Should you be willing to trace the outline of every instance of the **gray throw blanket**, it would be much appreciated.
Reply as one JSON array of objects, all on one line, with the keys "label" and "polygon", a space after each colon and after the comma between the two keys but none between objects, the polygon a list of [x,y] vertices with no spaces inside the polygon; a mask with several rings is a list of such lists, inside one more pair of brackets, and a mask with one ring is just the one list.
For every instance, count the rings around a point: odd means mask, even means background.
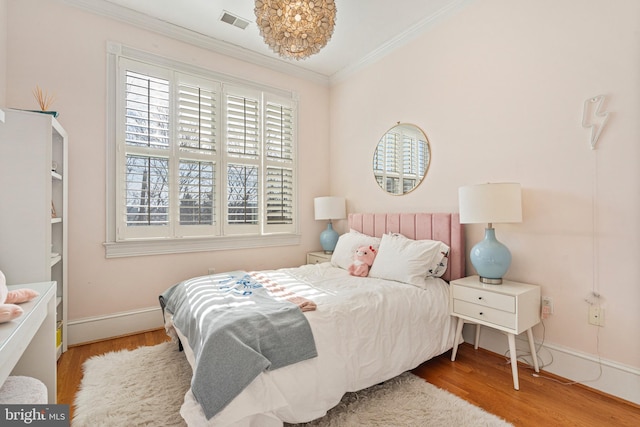
[{"label": "gray throw blanket", "polygon": [[233,272],[190,279],[173,286],[160,296],[162,306],[174,315],[173,320],[177,328],[187,336],[195,357],[194,373],[191,384],[193,394],[202,407],[206,418],[210,419],[220,411],[263,371],[275,369],[318,356],[310,326],[305,316],[294,303],[274,299],[261,284],[244,272]]}]

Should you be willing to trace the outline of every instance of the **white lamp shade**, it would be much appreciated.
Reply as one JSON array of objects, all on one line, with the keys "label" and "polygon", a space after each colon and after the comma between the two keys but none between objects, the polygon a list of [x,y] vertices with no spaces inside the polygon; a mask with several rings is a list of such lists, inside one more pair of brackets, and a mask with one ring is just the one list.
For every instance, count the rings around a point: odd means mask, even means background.
[{"label": "white lamp shade", "polygon": [[323,220],[342,219],[346,218],[346,213],[345,198],[341,197],[336,197],[328,196],[326,197],[318,197],[314,199],[315,220]]},{"label": "white lamp shade", "polygon": [[522,221],[521,185],[518,183],[488,183],[484,184],[470,185],[459,188],[459,201],[460,223],[514,223]]}]

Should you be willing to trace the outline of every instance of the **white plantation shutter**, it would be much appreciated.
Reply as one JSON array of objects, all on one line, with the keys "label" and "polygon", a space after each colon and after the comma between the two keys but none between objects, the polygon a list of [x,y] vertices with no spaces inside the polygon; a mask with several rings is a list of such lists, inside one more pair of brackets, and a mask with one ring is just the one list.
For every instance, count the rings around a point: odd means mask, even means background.
[{"label": "white plantation shutter", "polygon": [[293,106],[290,101],[275,99],[265,99],[264,129],[265,153],[264,163],[266,166],[265,171],[264,186],[265,232],[277,232],[292,231],[295,218],[295,176],[293,167],[295,154],[294,147],[294,130],[295,119]]},{"label": "white plantation shutter", "polygon": [[132,61],[126,61],[121,64],[120,74],[123,81],[123,133],[122,162],[117,174],[120,191],[116,206],[123,220],[118,229],[119,239],[157,236],[164,237],[170,236],[170,182],[169,184],[171,123],[170,116],[170,75],[166,71],[153,69]]},{"label": "white plantation shutter", "polygon": [[294,120],[292,108],[277,104],[273,102],[266,102],[265,117],[265,137],[266,155],[269,160],[280,160],[284,162],[291,162],[293,159],[293,122]]},{"label": "white plantation shutter", "polygon": [[400,134],[393,132],[387,132],[384,137],[383,151],[384,155],[383,166],[384,170],[382,175],[382,179],[387,192],[394,194],[399,193],[399,189],[401,169],[401,153]]},{"label": "white plantation shutter", "polygon": [[297,232],[297,223],[295,130],[297,105],[293,98],[277,96],[253,87],[231,86],[191,72],[187,73],[122,57],[118,61],[118,101],[115,108],[118,118],[115,183],[116,241],[159,239],[178,239],[182,237],[227,237],[281,233],[293,234]]},{"label": "white plantation shutter", "polygon": [[227,167],[227,224],[234,226],[246,226],[242,228],[237,227],[227,230],[233,233],[246,232],[247,229],[252,229],[259,225],[259,170],[257,166],[237,164],[230,163]]},{"label": "white plantation shutter", "polygon": [[181,150],[199,153],[208,153],[215,154],[216,150],[217,132],[216,125],[217,93],[212,89],[202,88],[195,84],[188,84],[181,81],[178,85],[178,143]]},{"label": "white plantation shutter", "polygon": [[219,234],[219,226],[216,213],[219,207],[219,199],[217,194],[218,168],[220,162],[218,145],[220,83],[184,74],[176,73],[176,93],[174,98],[176,103],[176,147],[177,195],[173,197],[177,204],[176,211],[175,236],[210,236]]},{"label": "white plantation shutter", "polygon": [[215,199],[215,172],[213,163],[187,160],[181,160],[179,164],[179,221],[180,225],[213,225],[215,221],[214,203]]},{"label": "white plantation shutter", "polygon": [[418,140],[413,136],[402,134],[402,159],[403,163],[402,178],[403,193],[409,192],[416,186],[417,182],[418,156]]},{"label": "white plantation shutter", "polygon": [[227,94],[225,101],[226,105],[227,147],[228,156],[254,159],[258,158],[260,149],[259,144],[259,99],[253,99],[249,97],[237,96]]},{"label": "white plantation shutter", "polygon": [[373,164],[373,169],[376,175],[382,174],[385,170],[385,166],[384,162],[385,156],[384,145],[379,143],[374,153]]},{"label": "white plantation shutter", "polygon": [[420,181],[426,172],[429,159],[428,145],[426,141],[417,137],[415,134],[403,134],[403,189],[405,193],[411,191]]},{"label": "white plantation shutter", "polygon": [[409,135],[403,135],[403,172],[405,176],[419,177],[425,175],[429,162],[429,158],[428,145],[426,141]]},{"label": "white plantation shutter", "polygon": [[262,171],[261,165],[260,128],[261,104],[261,94],[256,91],[245,90],[228,86],[224,93],[224,104],[226,124],[226,150],[227,164],[226,173],[227,177],[226,196],[226,222],[223,227],[225,234],[252,234],[260,232],[260,186]]},{"label": "white plantation shutter", "polygon": [[126,70],[126,76],[125,103],[126,101],[125,114],[126,131],[125,138],[127,145],[162,149],[169,149],[169,80],[163,79]]},{"label": "white plantation shutter", "polygon": [[413,138],[407,135],[402,135],[402,150],[403,172],[405,174],[415,174],[417,167],[417,141]]},{"label": "white plantation shutter", "polygon": [[422,139],[418,139],[418,160],[417,158],[418,167],[417,174],[422,178],[427,172],[428,166],[430,161],[430,157],[429,146],[427,141]]},{"label": "white plantation shutter", "polygon": [[379,186],[383,187],[384,180],[385,162],[385,153],[384,144],[380,140],[374,153],[373,164],[373,168],[375,179]]},{"label": "white plantation shutter", "polygon": [[126,190],[125,194],[126,202],[126,222],[128,226],[136,227],[141,226],[167,226],[169,222],[168,212],[169,208],[168,202],[169,198],[168,171],[168,159],[133,155],[127,154],[125,181]]},{"label": "white plantation shutter", "polygon": [[401,157],[400,148],[400,135],[396,133],[388,132],[385,136],[386,140],[385,151],[385,171],[390,174],[400,174],[400,161]]},{"label": "white plantation shutter", "polygon": [[289,225],[293,223],[294,209],[294,177],[293,170],[289,168],[266,167],[265,197],[266,211],[266,227],[278,225]]}]

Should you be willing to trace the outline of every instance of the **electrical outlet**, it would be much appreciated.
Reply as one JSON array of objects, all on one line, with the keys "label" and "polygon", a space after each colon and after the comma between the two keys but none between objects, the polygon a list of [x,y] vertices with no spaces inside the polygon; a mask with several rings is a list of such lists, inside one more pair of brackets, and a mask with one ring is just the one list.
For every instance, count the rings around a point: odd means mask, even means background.
[{"label": "electrical outlet", "polygon": [[604,326],[604,309],[599,306],[590,306],[589,309],[589,324],[597,326]]},{"label": "electrical outlet", "polygon": [[541,299],[541,304],[543,316],[545,314],[549,315],[554,314],[554,307],[552,298],[547,296],[543,296]]}]

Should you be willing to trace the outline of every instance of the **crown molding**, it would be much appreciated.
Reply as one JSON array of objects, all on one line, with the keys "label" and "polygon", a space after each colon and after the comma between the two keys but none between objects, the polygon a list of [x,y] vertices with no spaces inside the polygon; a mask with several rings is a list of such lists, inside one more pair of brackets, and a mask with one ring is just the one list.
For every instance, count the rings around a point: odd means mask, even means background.
[{"label": "crown molding", "polygon": [[331,85],[344,81],[347,77],[364,68],[378,61],[392,52],[408,43],[424,33],[442,19],[463,8],[474,0],[459,0],[445,6],[435,13],[418,22],[401,33],[383,44],[357,61],[350,64],[329,77],[330,86]]},{"label": "crown molding", "polygon": [[320,73],[314,72],[284,61],[257,53],[236,45],[219,40],[205,35],[149,16],[104,0],[61,0],[63,3],[94,14],[112,19],[140,28],[150,31],[205,49],[296,77],[308,80],[325,86],[329,86],[329,77]]}]

